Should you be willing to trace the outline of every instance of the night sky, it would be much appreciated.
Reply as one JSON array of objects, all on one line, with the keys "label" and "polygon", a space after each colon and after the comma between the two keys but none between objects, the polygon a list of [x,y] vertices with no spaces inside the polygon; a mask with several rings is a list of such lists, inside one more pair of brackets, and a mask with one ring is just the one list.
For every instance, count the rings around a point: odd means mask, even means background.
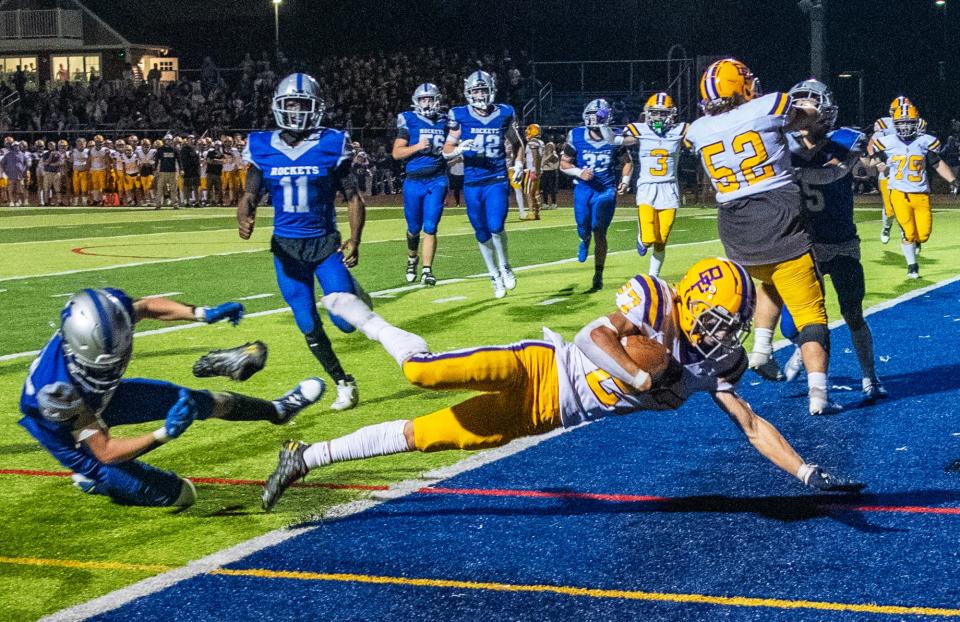
[{"label": "night sky", "polygon": [[[289,56],[313,56],[402,49],[428,45],[487,50],[527,48],[537,60],[662,58],[673,43],[682,44],[691,55],[734,55],[745,61],[761,79],[765,90],[785,89],[809,74],[809,22],[794,0],[675,0],[671,2],[639,0],[503,0],[487,3],[472,0],[376,1],[284,0],[281,10],[282,47]],[[827,56],[833,85],[840,100],[842,120],[853,122],[856,114],[856,80],[837,80],[834,76],[840,69],[861,69],[865,72],[866,116],[871,119],[884,110],[894,96],[902,93],[911,97],[929,119],[948,119],[960,106],[960,0],[948,0],[948,12],[936,9],[933,0],[829,0],[827,19]],[[221,64],[235,64],[245,51],[270,50],[273,45],[273,7],[269,0],[165,0],[86,0],[86,4],[133,41],[171,45],[186,67],[197,67],[204,53],[212,53]]]}]

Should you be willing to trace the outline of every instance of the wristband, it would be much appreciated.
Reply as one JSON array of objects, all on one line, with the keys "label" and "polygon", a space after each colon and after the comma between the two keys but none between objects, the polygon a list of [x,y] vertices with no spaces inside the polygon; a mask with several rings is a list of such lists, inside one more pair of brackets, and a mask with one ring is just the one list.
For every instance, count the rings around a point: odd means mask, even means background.
[{"label": "wristband", "polygon": [[571,167],[569,168],[561,169],[562,172],[567,175],[574,178],[580,178],[583,169],[576,167]]},{"label": "wristband", "polygon": [[626,185],[624,186],[629,186],[630,180],[630,176],[626,175],[623,175],[621,179],[621,184]]},{"label": "wristband", "polygon": [[800,481],[806,485],[811,476],[815,471],[818,465],[814,465],[803,463],[798,469],[795,475]]},{"label": "wristband", "polygon": [[633,378],[630,384],[635,390],[642,392],[648,391],[652,385],[652,380],[649,373],[641,369]]},{"label": "wristband", "polygon": [[166,443],[170,438],[166,431],[165,427],[161,427],[153,432],[152,435],[157,443],[162,444]]},{"label": "wristband", "polygon": [[198,306],[199,307],[194,307],[194,316],[197,322],[204,322],[206,319],[206,314],[207,308]]}]

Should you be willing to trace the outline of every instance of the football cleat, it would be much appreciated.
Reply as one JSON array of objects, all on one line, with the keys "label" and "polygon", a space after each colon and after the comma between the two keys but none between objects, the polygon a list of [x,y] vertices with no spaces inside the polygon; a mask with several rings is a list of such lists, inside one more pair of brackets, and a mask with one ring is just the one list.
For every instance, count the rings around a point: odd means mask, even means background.
[{"label": "football cleat", "polygon": [[418,257],[408,257],[407,260],[406,272],[405,277],[407,282],[410,283],[416,281],[417,273]]},{"label": "football cleat", "polygon": [[880,400],[887,399],[889,395],[886,389],[878,379],[864,379],[863,384],[864,401],[868,403],[872,403]]},{"label": "football cleat", "polygon": [[336,398],[331,405],[331,409],[337,411],[349,410],[357,406],[359,399],[359,394],[356,382],[353,378],[349,377],[345,380],[341,380],[337,382],[337,393]]},{"label": "football cleat", "polygon": [[578,254],[577,256],[578,262],[582,263],[586,262],[588,256],[589,244],[589,240],[581,240],[578,249]]},{"label": "football cleat", "polygon": [[88,494],[100,494],[96,487],[96,481],[82,474],[73,472],[71,475],[71,479],[74,487],[78,488],[82,492]]},{"label": "football cleat", "polygon": [[919,279],[920,277],[918,264],[909,264],[907,272],[907,278],[912,280]]},{"label": "football cleat", "polygon": [[313,377],[300,382],[296,387],[273,402],[280,416],[280,423],[285,423],[289,421],[307,407],[317,402],[322,396],[325,391],[325,383],[321,378]]},{"label": "football cleat", "polygon": [[200,357],[194,364],[192,370],[194,376],[199,378],[203,377],[222,376],[238,381],[244,381],[264,368],[267,359],[268,351],[267,346],[260,340],[253,342],[249,342],[237,347],[226,349],[214,350]]},{"label": "football cleat", "polygon": [[646,255],[648,251],[648,247],[644,245],[640,239],[638,239],[636,248],[638,255],[642,257]]},{"label": "football cleat", "polygon": [[775,359],[771,355],[758,352],[751,352],[749,356],[749,368],[766,380],[777,381],[783,381],[785,377]]},{"label": "football cleat", "polygon": [[867,484],[842,477],[833,475],[817,465],[804,465],[811,469],[802,482],[809,487],[823,492],[858,493],[865,489]]},{"label": "football cleat", "polygon": [[794,381],[804,369],[801,350],[798,346],[788,360],[783,369],[785,379],[788,383]]},{"label": "football cleat", "polygon": [[286,440],[283,444],[279,453],[277,466],[265,482],[261,497],[262,506],[265,511],[270,511],[286,490],[297,481],[305,477],[309,471],[304,458],[304,452],[310,445],[301,441]]},{"label": "football cleat", "polygon": [[500,275],[491,277],[494,293],[495,299],[503,299],[506,295],[506,289],[504,285],[503,281]]},{"label": "football cleat", "polygon": [[516,278],[511,268],[507,263],[501,267],[500,273],[504,287],[508,290],[512,290],[516,288]]},{"label": "football cleat", "polygon": [[882,244],[887,244],[890,239],[890,232],[892,227],[892,223],[888,222],[887,224],[883,226],[881,231],[880,240]]},{"label": "football cleat", "polygon": [[428,267],[424,267],[421,274],[421,282],[426,286],[431,287],[436,286],[437,280],[431,269]]},{"label": "football cleat", "polygon": [[809,406],[809,413],[813,416],[822,416],[839,414],[843,411],[843,407],[825,398],[814,397],[810,397]]},{"label": "football cleat", "polygon": [[602,290],[603,286],[603,278],[601,273],[595,273],[593,277],[591,290],[589,291],[596,292]]}]

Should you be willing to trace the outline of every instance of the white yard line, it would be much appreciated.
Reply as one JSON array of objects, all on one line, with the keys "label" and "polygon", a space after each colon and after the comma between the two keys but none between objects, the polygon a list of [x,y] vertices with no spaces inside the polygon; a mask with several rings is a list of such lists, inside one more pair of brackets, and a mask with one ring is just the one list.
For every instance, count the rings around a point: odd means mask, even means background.
[{"label": "white yard line", "polygon": [[556,298],[550,298],[538,303],[537,302],[538,306],[548,306],[562,302],[567,301],[569,297],[558,297]]},{"label": "white yard line", "polygon": [[174,292],[166,292],[162,293],[143,296],[143,298],[157,298],[174,296],[183,294],[183,292],[176,291]]},{"label": "white yard line", "polygon": [[261,294],[251,295],[238,298],[235,300],[242,301],[267,298],[275,296],[273,293],[263,293]]},{"label": "white yard line", "polygon": [[463,301],[469,299],[465,296],[452,296],[454,297],[442,298],[431,301],[436,304],[443,304],[453,302]]},{"label": "white yard line", "polygon": [[[194,561],[182,567],[151,577],[92,600],[41,618],[41,622],[72,622],[89,618],[116,609],[137,599],[151,595],[193,577],[210,572],[267,548],[318,529],[320,525],[305,527],[281,528]],[[502,447],[474,454],[457,463],[425,474],[420,478],[401,482],[374,496],[332,507],[319,518],[326,520],[342,518],[368,510],[388,500],[404,497],[424,487],[511,456],[588,424],[570,428],[560,428],[543,435],[518,439]],[[873,306],[866,310],[865,315],[879,312],[960,280],[960,275],[910,292]],[[833,322],[832,327],[843,322]],[[778,342],[778,348],[785,344]]]}]

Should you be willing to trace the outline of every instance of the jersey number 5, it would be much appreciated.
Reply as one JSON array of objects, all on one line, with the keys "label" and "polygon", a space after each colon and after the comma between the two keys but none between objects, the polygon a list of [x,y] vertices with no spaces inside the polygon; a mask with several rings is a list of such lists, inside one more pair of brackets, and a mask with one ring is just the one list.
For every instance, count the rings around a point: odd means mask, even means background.
[{"label": "jersey number 5", "polygon": [[[768,153],[761,137],[757,132],[752,130],[736,135],[731,144],[734,155],[744,155],[749,147],[754,154],[741,160],[739,167],[739,171],[748,186],[775,175],[772,163],[763,164],[768,160]],[[718,166],[714,164],[713,158],[725,152],[726,148],[723,142],[716,142],[704,147],[701,151],[704,164],[710,175],[716,183],[717,190],[721,193],[733,192],[741,188],[741,183],[738,179],[738,172],[728,167]]]},{"label": "jersey number 5", "polygon": [[[282,211],[292,213],[304,213],[309,211],[308,188],[309,180],[307,176],[299,176],[295,178],[288,176],[284,176],[279,180],[283,193],[283,200]],[[294,202],[294,186],[296,186],[296,202]]]}]

